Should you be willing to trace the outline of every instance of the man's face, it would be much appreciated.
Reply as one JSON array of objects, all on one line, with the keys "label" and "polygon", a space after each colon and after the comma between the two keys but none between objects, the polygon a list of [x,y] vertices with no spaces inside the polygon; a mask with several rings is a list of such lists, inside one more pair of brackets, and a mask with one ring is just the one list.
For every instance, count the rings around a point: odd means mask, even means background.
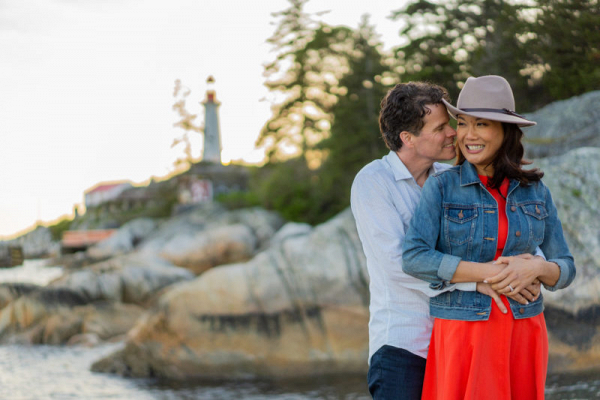
[{"label": "man's face", "polygon": [[424,118],[424,125],[419,136],[413,136],[414,149],[418,156],[429,161],[450,160],[456,156],[456,151],[454,145],[454,139],[456,135],[456,131],[449,125],[449,116],[445,107],[440,104],[432,104],[425,106],[431,111]]}]

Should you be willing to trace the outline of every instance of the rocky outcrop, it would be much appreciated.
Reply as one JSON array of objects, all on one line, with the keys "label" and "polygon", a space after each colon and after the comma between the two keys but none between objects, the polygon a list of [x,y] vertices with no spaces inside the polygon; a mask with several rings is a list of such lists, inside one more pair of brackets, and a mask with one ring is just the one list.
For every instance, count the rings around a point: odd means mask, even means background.
[{"label": "rocky outcrop", "polygon": [[128,222],[118,229],[118,231],[108,238],[87,249],[87,256],[94,259],[104,259],[118,255],[132,252],[136,246],[153,233],[157,226],[157,221],[149,218],[142,218]]},{"label": "rocky outcrop", "polygon": [[547,322],[551,344],[550,371],[556,370],[583,369],[595,367],[600,368],[600,288],[600,148],[587,147],[574,150],[560,156],[551,157],[535,161],[534,166],[541,168],[545,174],[543,181],[550,189],[561,220],[565,236],[575,260],[577,276],[574,282],[568,288],[554,292],[544,292]]},{"label": "rocky outcrop", "polygon": [[160,257],[169,261],[176,265],[184,267],[197,274],[201,273],[217,265],[227,264],[235,262],[248,260],[254,255],[257,244],[257,240],[250,227],[240,224],[223,226],[212,225],[194,235],[184,234],[177,235],[167,242],[159,254]]},{"label": "rocky outcrop", "polygon": [[145,309],[137,305],[112,302],[100,302],[88,303],[76,293],[63,288],[41,288],[36,291],[21,297],[4,308],[0,314],[0,336],[3,342],[25,344],[42,344],[59,345],[68,342],[72,337],[82,334],[93,335],[99,341],[125,334],[142,314]]},{"label": "rocky outcrop", "polygon": [[113,301],[126,303],[145,304],[160,290],[176,282],[193,279],[194,275],[185,269],[177,267],[162,259],[142,254],[134,253],[127,255],[116,257],[67,274],[51,283],[48,287],[55,288],[64,288],[77,294],[88,302],[99,301]]},{"label": "rocky outcrop", "polygon": [[600,96],[600,91],[593,91],[565,100],[554,102],[533,113],[527,114],[526,117],[537,122],[536,126],[524,128],[524,144],[526,157],[532,159],[564,154],[571,150],[584,146],[593,147],[600,147]]},{"label": "rocky outcrop", "polygon": [[[49,229],[42,226],[38,226],[33,230],[15,239],[4,241],[0,241],[0,265],[5,259],[9,259],[9,248],[18,248],[22,250],[22,257],[27,259],[55,256],[60,253],[60,247],[59,243],[53,240],[52,235]],[[9,262],[4,266],[11,266]]]},{"label": "rocky outcrop", "polygon": [[365,371],[368,348],[367,328],[368,318],[368,290],[365,263],[351,213],[347,210],[332,220],[306,233],[289,235],[248,262],[223,266],[209,270],[192,281],[178,285],[161,296],[155,309],[143,317],[129,333],[125,349],[95,364],[93,369],[138,376],[158,376],[179,379],[226,376],[291,376],[338,372]]},{"label": "rocky outcrop", "polygon": [[554,292],[545,293],[546,304],[566,311],[571,314],[575,314],[596,306],[600,306],[600,148],[593,148],[589,147],[575,150],[561,156],[551,157],[536,161],[533,166],[540,168],[545,173],[543,181],[549,188],[557,208],[558,213],[569,248],[574,256],[577,269],[577,276],[572,285],[565,289]]},{"label": "rocky outcrop", "polygon": [[168,286],[178,282],[192,279],[194,275],[187,270],[174,266],[163,260],[152,258],[148,259],[138,254],[130,254],[93,265],[85,269],[69,273],[45,287],[29,285],[7,284],[0,286],[0,298],[2,302],[0,312],[0,342],[63,344],[76,335],[92,335],[100,340],[124,334],[129,330],[151,302],[153,297],[157,295]]},{"label": "rocky outcrop", "polygon": [[276,213],[257,208],[232,211],[226,211],[217,204],[208,203],[171,219],[161,224],[153,234],[139,246],[142,254],[158,256],[174,264],[188,269],[197,275],[215,266],[249,260],[262,248],[267,247],[272,237],[283,224],[282,218]]}]

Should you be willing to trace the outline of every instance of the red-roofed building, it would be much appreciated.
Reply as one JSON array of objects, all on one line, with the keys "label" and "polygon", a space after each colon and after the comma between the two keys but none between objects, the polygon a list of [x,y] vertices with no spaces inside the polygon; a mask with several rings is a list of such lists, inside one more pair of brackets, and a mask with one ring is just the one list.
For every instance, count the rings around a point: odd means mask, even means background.
[{"label": "red-roofed building", "polygon": [[125,190],[132,187],[131,183],[123,181],[121,182],[113,182],[101,183],[85,191],[84,194],[86,208],[95,207],[105,202],[115,199]]}]

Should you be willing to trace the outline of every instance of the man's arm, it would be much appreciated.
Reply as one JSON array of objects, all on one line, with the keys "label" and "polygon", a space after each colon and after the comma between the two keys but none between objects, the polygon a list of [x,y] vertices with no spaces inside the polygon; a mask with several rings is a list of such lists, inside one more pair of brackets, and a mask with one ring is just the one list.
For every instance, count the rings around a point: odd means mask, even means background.
[{"label": "man's arm", "polygon": [[[402,271],[402,246],[405,236],[405,228],[408,224],[412,215],[412,207],[401,198],[392,198],[392,194],[385,184],[378,176],[359,173],[353,183],[351,193],[351,206],[363,248],[371,266],[383,270],[387,276],[406,288],[419,291],[430,297],[439,295],[442,291],[430,289],[427,283],[408,275]],[[476,291],[476,284],[472,282],[459,285],[451,285],[444,290],[452,290],[459,289],[467,291]]]}]

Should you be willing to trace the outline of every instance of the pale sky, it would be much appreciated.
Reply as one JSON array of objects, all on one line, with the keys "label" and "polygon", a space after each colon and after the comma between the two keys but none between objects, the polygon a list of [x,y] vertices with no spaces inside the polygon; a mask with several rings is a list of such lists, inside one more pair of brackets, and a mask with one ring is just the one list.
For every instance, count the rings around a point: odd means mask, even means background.
[{"label": "pale sky", "polygon": [[[283,0],[0,0],[0,135],[3,144],[0,149],[0,239],[30,229],[39,221],[46,223],[72,213],[74,206],[83,204],[83,192],[102,181],[128,180],[137,185],[153,177],[163,177],[174,171],[173,162],[184,153],[181,147],[169,148],[173,140],[184,132],[172,126],[178,115],[172,110],[174,81],[178,79],[192,91],[187,101],[187,110],[199,114],[197,121],[202,123],[204,110],[199,103],[204,97],[207,76],[214,75],[218,101],[222,102],[219,112],[224,161],[233,160],[260,161],[263,155],[254,148],[259,131],[270,115],[270,105],[267,101],[263,64],[273,57],[272,48],[264,42],[275,30],[271,13],[288,8],[289,2]],[[387,49],[399,43],[399,23],[386,19],[391,11],[401,7],[406,0],[311,0],[305,9],[310,12],[332,10],[321,19],[330,24],[357,27],[361,16],[368,12]],[[200,134],[196,134],[193,152],[197,158],[201,153]]]}]

